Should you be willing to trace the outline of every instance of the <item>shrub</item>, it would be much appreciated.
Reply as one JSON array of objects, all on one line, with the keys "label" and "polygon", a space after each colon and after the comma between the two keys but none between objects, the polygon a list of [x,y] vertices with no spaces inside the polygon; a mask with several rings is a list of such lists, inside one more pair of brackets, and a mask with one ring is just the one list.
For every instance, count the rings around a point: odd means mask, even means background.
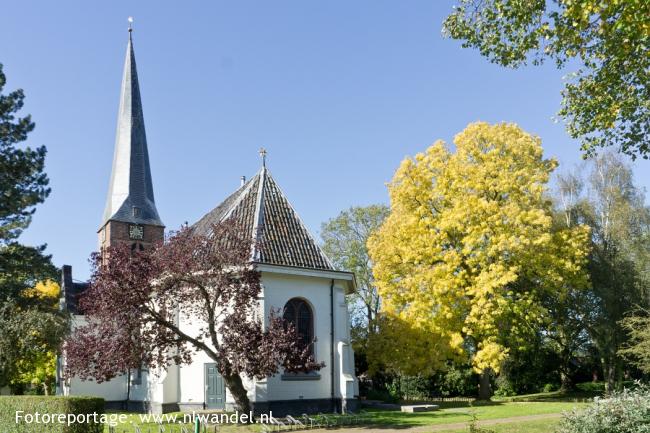
[{"label": "shrub", "polygon": [[[605,392],[605,382],[585,382],[579,383],[575,387],[579,390],[587,392],[601,393]],[[617,385],[618,388],[635,389],[639,384],[635,381],[627,380]]]},{"label": "shrub", "polygon": [[510,357],[502,364],[499,377],[503,380],[507,380],[514,391],[516,395],[535,393],[539,392],[543,388],[546,383],[558,383],[560,378],[557,372],[558,359],[552,348],[545,346],[540,341],[534,344],[535,349],[525,350],[513,350]]},{"label": "shrub", "polygon": [[471,402],[469,404],[471,409],[470,411],[470,415],[472,418],[468,423],[469,433],[496,433],[495,431],[490,429],[484,428],[478,426],[478,417],[474,408]]},{"label": "shrub", "polygon": [[500,376],[496,378],[495,384],[497,388],[494,394],[498,397],[506,397],[513,396],[517,394],[512,384],[506,376]]},{"label": "shrub", "polygon": [[498,388],[494,391],[494,396],[499,397],[510,397],[515,396],[517,395],[515,391],[511,386],[510,384],[506,384],[505,386],[502,386]]},{"label": "shrub", "polygon": [[555,384],[551,383],[547,383],[542,387],[541,392],[545,393],[549,393],[555,391],[556,391],[560,388]]},{"label": "shrub", "polygon": [[365,397],[369,400],[377,400],[385,402],[392,402],[400,400],[396,399],[386,390],[368,389]]},{"label": "shrub", "polygon": [[392,382],[387,383],[387,389],[393,400],[405,400],[409,401],[420,400],[424,400],[428,398],[430,394],[429,390],[431,379],[428,377],[420,376],[397,376],[393,378]]},{"label": "shrub", "polygon": [[450,363],[445,370],[437,372],[431,375],[419,375],[413,376],[384,373],[377,373],[371,378],[359,379],[360,394],[370,400],[382,400],[388,402],[397,402],[402,400],[415,401],[427,400],[433,398],[455,396],[475,396],[478,386],[478,376],[469,365],[455,365]]},{"label": "shrub", "polygon": [[33,422],[28,424],[24,422],[16,423],[16,411],[23,411],[24,415],[37,413],[42,414],[76,414],[90,414],[97,413],[100,417],[104,412],[104,398],[75,396],[70,397],[56,396],[0,396],[0,432],[5,433],[103,433],[103,424],[91,422],[67,425],[56,422],[44,423]]},{"label": "shrub", "polygon": [[579,390],[589,392],[604,392],[605,390],[605,383],[603,382],[582,382],[584,383],[580,383],[576,384],[576,388]]},{"label": "shrub", "polygon": [[616,392],[606,399],[595,399],[594,403],[585,410],[566,413],[558,428],[557,433],[645,433],[650,432],[650,387],[641,385],[634,390],[625,390],[621,392]]},{"label": "shrub", "polygon": [[445,396],[475,396],[478,388],[478,375],[472,371],[471,366],[457,365],[450,365],[446,371],[442,372],[436,376],[435,381],[436,388],[440,395]]}]

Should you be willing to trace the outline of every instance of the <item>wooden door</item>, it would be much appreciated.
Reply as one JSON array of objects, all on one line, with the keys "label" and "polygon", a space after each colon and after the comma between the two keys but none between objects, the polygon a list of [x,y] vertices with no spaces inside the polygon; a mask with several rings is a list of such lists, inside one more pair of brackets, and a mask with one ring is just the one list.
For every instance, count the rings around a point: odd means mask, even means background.
[{"label": "wooden door", "polygon": [[204,368],[205,386],[205,403],[207,409],[225,409],[225,401],[226,397],[225,384],[223,378],[219,373],[217,369],[216,363],[206,363]]}]

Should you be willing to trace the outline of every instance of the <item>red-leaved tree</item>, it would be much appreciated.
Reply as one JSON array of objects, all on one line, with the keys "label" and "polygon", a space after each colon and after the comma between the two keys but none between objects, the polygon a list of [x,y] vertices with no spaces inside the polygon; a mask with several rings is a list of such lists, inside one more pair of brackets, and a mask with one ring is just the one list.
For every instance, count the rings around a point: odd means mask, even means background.
[{"label": "red-leaved tree", "polygon": [[231,220],[214,225],[211,235],[199,235],[186,227],[169,237],[166,242],[134,254],[128,244],[110,247],[92,256],[93,270],[89,288],[79,301],[87,323],[75,329],[65,343],[66,375],[86,380],[106,381],[137,368],[164,368],[174,364],[189,364],[195,351],[203,351],[213,360],[240,410],[249,412],[250,404],[241,376],[261,379],[276,374],[282,368],[290,372],[306,372],[322,368],[324,364],[315,362],[308,347],[302,342],[293,326],[284,322],[279,311],[272,311],[265,327],[259,313],[260,275],[250,259],[254,242]]}]

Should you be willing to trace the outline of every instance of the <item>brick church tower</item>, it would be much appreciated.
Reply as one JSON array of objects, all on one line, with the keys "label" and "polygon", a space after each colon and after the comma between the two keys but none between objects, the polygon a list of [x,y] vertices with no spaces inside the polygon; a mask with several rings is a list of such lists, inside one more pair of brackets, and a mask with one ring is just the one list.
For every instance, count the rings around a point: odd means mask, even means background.
[{"label": "brick church tower", "polygon": [[162,241],[164,237],[164,226],[158,214],[155,204],[139,85],[132,39],[132,32],[130,28],[122,82],[112,171],[107,199],[101,227],[98,232],[100,250],[117,243],[128,242],[133,250],[143,250],[151,244]]}]

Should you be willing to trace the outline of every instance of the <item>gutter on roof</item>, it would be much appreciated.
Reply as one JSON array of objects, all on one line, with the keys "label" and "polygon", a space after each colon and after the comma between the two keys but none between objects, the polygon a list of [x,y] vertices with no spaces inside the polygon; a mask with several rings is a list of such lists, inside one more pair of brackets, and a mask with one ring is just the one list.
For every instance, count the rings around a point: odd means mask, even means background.
[{"label": "gutter on roof", "polygon": [[271,272],[286,273],[291,273],[297,275],[302,274],[306,276],[316,276],[315,273],[322,277],[333,278],[337,280],[348,281],[352,283],[356,288],[356,278],[353,272],[341,271],[332,269],[314,268],[299,266],[284,265],[258,261],[253,261],[253,264],[263,270]]}]

